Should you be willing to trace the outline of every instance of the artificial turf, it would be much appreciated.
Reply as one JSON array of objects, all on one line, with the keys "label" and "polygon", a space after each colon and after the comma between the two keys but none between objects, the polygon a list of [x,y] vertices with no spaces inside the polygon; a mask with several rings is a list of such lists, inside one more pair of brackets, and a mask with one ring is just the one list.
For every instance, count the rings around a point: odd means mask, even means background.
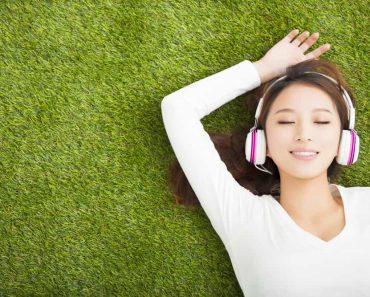
[{"label": "artificial turf", "polygon": [[[0,296],[243,296],[226,251],[201,208],[191,209],[176,205],[166,183],[168,167],[175,157],[163,127],[160,104],[164,96],[197,80],[227,68],[246,59],[253,61],[260,59],[267,50],[294,28],[320,33],[319,44],[331,43],[331,50],[322,56],[339,65],[355,95],[356,105],[356,128],[361,140],[359,160],[354,166],[343,169],[338,183],[348,186],[369,186],[369,127],[370,107],[367,91],[369,75],[369,6],[366,0],[350,1],[231,1],[1,1],[0,6],[0,229]],[[244,97],[240,97],[220,108],[202,120],[207,131],[227,132],[253,118],[244,111]]]}]

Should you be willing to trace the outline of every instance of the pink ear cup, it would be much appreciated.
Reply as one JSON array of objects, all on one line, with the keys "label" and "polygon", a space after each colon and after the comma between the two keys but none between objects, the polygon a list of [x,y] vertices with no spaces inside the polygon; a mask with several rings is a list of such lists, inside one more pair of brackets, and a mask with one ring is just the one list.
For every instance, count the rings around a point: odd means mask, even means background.
[{"label": "pink ear cup", "polygon": [[355,130],[353,129],[349,129],[351,130],[343,130],[342,132],[341,141],[339,147],[338,154],[336,158],[337,163],[343,165],[349,166],[356,162],[358,157],[359,151],[360,140]]},{"label": "pink ear cup", "polygon": [[263,130],[261,130],[253,129],[252,131],[248,133],[246,141],[245,149],[246,159],[251,163],[256,165],[260,165],[265,163],[266,155],[266,145],[265,134]]}]

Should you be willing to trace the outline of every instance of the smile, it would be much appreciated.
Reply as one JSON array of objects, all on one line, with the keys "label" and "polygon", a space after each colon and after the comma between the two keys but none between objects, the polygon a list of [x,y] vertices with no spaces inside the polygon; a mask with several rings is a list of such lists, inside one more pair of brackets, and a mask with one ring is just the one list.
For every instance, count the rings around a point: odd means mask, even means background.
[{"label": "smile", "polygon": [[299,160],[311,160],[315,158],[316,158],[319,153],[320,152],[292,152],[291,150],[290,154],[291,153],[293,157]]}]

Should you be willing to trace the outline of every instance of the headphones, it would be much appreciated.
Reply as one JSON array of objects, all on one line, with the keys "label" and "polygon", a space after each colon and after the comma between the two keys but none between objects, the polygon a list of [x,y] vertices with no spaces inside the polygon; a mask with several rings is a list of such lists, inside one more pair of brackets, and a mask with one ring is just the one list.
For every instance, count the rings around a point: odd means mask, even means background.
[{"label": "headphones", "polygon": [[[336,158],[337,163],[342,165],[349,166],[356,162],[358,157],[360,140],[354,128],[355,120],[355,110],[353,107],[350,97],[345,89],[341,85],[342,95],[345,100],[347,108],[347,114],[349,121],[349,130],[342,130],[341,140]],[[254,164],[257,169],[273,174],[264,167],[262,166],[265,162],[266,156],[266,140],[264,130],[260,129],[257,129],[257,123],[262,108],[264,97],[271,87],[277,82],[287,77],[287,75],[284,75],[272,83],[259,101],[255,114],[255,123],[248,134],[246,139],[245,150],[246,158],[250,163]],[[333,82],[339,85],[337,81],[330,77],[324,74],[316,72],[307,71],[303,73],[312,73],[321,75],[329,79]],[[263,169],[256,166],[261,164]]]}]

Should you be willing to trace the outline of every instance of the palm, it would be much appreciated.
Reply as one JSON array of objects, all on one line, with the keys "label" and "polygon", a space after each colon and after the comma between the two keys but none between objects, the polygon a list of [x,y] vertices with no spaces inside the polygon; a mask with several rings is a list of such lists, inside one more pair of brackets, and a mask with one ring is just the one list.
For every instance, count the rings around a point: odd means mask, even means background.
[{"label": "palm", "polygon": [[274,71],[276,76],[278,76],[285,74],[286,68],[290,66],[306,60],[319,58],[318,57],[322,54],[328,50],[329,50],[330,46],[329,44],[325,44],[314,50],[306,54],[304,53],[319,39],[319,34],[315,33],[309,36],[309,32],[305,31],[296,38],[298,31],[294,30],[274,45],[265,55],[262,59],[264,64]]}]

